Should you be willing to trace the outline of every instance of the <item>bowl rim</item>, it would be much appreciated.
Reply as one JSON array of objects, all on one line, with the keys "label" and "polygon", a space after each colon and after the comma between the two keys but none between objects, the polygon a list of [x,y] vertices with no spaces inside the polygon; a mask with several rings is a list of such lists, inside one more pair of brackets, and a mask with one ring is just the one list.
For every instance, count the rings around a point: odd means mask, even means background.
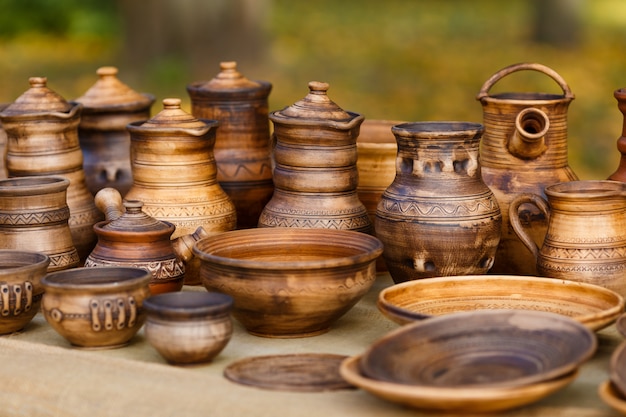
[{"label": "bowl rim", "polygon": [[[204,318],[208,319],[212,315],[221,313],[228,314],[232,308],[234,303],[234,298],[228,294],[211,291],[180,291],[176,292],[169,292],[152,295],[143,300],[143,308],[148,312],[148,319],[151,316],[168,319],[177,318]],[[191,302],[192,304],[184,305],[184,302]]]},{"label": "bowl rim", "polygon": [[[51,272],[42,278],[41,283],[46,290],[51,289],[62,291],[75,291],[82,292],[86,290],[100,292],[104,292],[132,287],[136,285],[143,285],[147,286],[152,278],[152,274],[145,269],[136,267],[114,266],[100,266],[96,267],[79,267]],[[106,270],[107,278],[103,283],[101,275],[94,277],[93,274],[97,274],[99,269],[101,271]]]},{"label": "bowl rim", "polygon": [[0,264],[4,261],[11,261],[15,256],[24,255],[28,256],[33,261],[22,263],[16,266],[4,267],[0,269],[0,277],[8,275],[12,275],[23,272],[35,269],[46,269],[49,265],[51,261],[49,256],[42,252],[26,250],[8,249],[0,249]]}]

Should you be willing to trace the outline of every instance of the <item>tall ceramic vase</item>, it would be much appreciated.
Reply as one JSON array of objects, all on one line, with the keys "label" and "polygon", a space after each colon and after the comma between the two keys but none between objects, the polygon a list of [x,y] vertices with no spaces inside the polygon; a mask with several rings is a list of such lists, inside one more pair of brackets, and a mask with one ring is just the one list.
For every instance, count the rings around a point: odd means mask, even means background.
[{"label": "tall ceramic vase", "polygon": [[465,122],[417,122],[397,125],[391,128],[397,140],[396,177],[382,195],[376,214],[375,227],[376,235],[384,244],[383,256],[392,279],[397,283],[417,279],[439,276],[485,274],[493,265],[501,233],[502,217],[498,203],[493,193],[482,180],[479,159],[479,144],[483,129],[482,124]]}]

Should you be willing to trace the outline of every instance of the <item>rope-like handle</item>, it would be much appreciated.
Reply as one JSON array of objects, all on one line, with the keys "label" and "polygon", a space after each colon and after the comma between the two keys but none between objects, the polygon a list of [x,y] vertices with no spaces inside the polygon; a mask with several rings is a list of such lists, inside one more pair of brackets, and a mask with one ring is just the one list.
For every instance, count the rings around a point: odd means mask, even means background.
[{"label": "rope-like handle", "polygon": [[487,80],[486,80],[477,96],[477,101],[489,95],[489,91],[493,86],[493,85],[504,77],[512,73],[524,70],[531,70],[543,73],[552,78],[560,87],[563,91],[566,98],[574,99],[574,95],[565,80],[554,70],[544,65],[537,63],[517,63],[504,68],[494,74]]}]

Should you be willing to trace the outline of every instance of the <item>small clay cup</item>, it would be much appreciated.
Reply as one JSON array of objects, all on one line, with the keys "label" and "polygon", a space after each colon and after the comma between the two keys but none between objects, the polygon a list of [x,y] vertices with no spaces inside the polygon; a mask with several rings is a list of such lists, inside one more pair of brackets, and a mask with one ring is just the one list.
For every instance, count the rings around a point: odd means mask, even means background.
[{"label": "small clay cup", "polygon": [[52,328],[76,347],[89,348],[114,348],[126,345],[142,326],[146,316],[142,302],[150,295],[149,284],[152,274],[144,269],[131,267],[101,267],[95,268],[82,267],[50,273],[41,280],[45,291],[42,303],[43,315]]},{"label": "small clay cup", "polygon": [[32,251],[1,249],[0,254],[0,334],[9,334],[23,329],[33,318],[39,310],[44,289],[41,285],[41,279],[45,276],[50,259],[46,254]]},{"label": "small clay cup", "polygon": [[144,332],[149,342],[170,364],[185,365],[209,362],[223,350],[231,339],[233,328],[230,312],[233,304],[233,299],[230,295],[214,292],[176,292],[159,294],[148,298],[143,302],[147,315]]}]

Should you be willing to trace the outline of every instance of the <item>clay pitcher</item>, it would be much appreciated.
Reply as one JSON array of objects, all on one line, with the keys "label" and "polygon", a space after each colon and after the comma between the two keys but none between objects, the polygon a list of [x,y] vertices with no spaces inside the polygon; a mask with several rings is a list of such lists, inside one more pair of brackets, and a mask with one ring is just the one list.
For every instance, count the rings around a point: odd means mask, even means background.
[{"label": "clay pitcher", "polygon": [[203,81],[191,83],[187,88],[191,101],[191,114],[198,118],[216,120],[220,123],[216,133],[214,152],[217,168],[217,181],[231,199],[236,207],[238,229],[256,227],[261,212],[272,196],[273,190],[270,138],[270,129],[268,115],[268,99],[272,86],[269,82],[249,80],[238,71],[236,61],[220,62],[220,72],[208,82]]},{"label": "clay pitcher", "polygon": [[327,96],[328,83],[309,82],[309,93],[305,98],[282,110],[271,113],[269,117],[273,121],[276,141],[274,152],[275,165],[274,174],[275,191],[271,199],[265,207],[259,219],[259,227],[331,228],[373,233],[372,224],[365,207],[358,197],[358,170],[356,164],[358,156],[356,144],[360,126],[365,118],[360,114],[344,111]]},{"label": "clay pitcher", "polygon": [[391,129],[397,139],[396,177],[382,195],[376,214],[375,227],[376,235],[384,244],[383,256],[392,279],[397,283],[416,279],[440,276],[482,274],[487,273],[493,264],[500,237],[502,217],[498,203],[493,193],[482,180],[479,159],[479,144],[483,129],[482,124],[465,122],[417,122],[397,125]]},{"label": "clay pitcher", "polygon": [[[587,180],[558,183],[546,187],[545,192],[547,199],[537,194],[522,194],[515,198],[509,206],[511,225],[531,254],[536,263],[538,275],[542,276],[596,284],[613,290],[621,295],[626,297],[626,183],[606,180],[600,181]],[[541,249],[534,240],[522,225],[518,209],[521,204],[531,204],[538,208],[548,220],[548,228]]]},{"label": "clay pitcher", "polygon": [[[577,177],[568,165],[567,150],[567,113],[569,104],[574,98],[569,86],[557,72],[543,65],[534,63],[522,63],[509,66],[497,72],[484,83],[477,97],[483,108],[483,123],[485,128],[481,148],[482,178],[494,193],[502,211],[503,218],[501,239],[492,273],[506,274],[535,275],[535,261],[510,226],[508,208],[513,198],[522,193],[531,193],[543,196],[545,186],[560,182],[576,180]],[[527,92],[490,94],[490,89],[503,78],[517,71],[537,71],[553,79],[563,91],[563,94],[532,93]],[[521,205],[520,218],[534,240],[540,243],[547,229],[547,218],[532,205]]]},{"label": "clay pitcher", "polygon": [[7,168],[9,177],[40,176],[60,175],[71,181],[67,191],[67,204],[70,210],[69,224],[74,245],[82,261],[86,258],[96,244],[97,239],[93,229],[94,224],[104,218],[95,206],[92,195],[86,187],[82,153],[78,138],[78,128],[82,106],[78,103],[69,103],[55,92],[47,87],[46,77],[31,77],[29,80],[31,87],[0,113],[0,117],[7,135]]},{"label": "clay pitcher", "polygon": [[608,179],[611,180],[626,182],[626,88],[620,88],[614,92],[614,96],[618,104],[618,108],[622,115],[622,132],[617,141],[617,148],[620,154],[620,159],[618,168],[614,173],[610,175]]},{"label": "clay pitcher", "polygon": [[40,252],[46,254],[51,259],[46,271],[51,272],[79,266],[80,260],[73,242],[69,224],[70,212],[66,198],[70,181],[66,178],[55,176],[36,176],[32,177],[17,177],[0,180],[0,247],[4,249],[10,249]]},{"label": "clay pitcher", "polygon": [[116,189],[124,196],[132,185],[132,173],[130,165],[130,136],[126,126],[131,122],[148,120],[150,116],[150,109],[155,99],[152,95],[138,93],[122,82],[117,77],[118,71],[116,67],[106,66],[97,69],[98,80],[81,96],[73,101],[83,104],[83,108],[79,125],[79,140],[83,155],[83,166],[86,178],[86,184],[90,192],[95,195],[99,190],[108,187],[112,187]]}]

